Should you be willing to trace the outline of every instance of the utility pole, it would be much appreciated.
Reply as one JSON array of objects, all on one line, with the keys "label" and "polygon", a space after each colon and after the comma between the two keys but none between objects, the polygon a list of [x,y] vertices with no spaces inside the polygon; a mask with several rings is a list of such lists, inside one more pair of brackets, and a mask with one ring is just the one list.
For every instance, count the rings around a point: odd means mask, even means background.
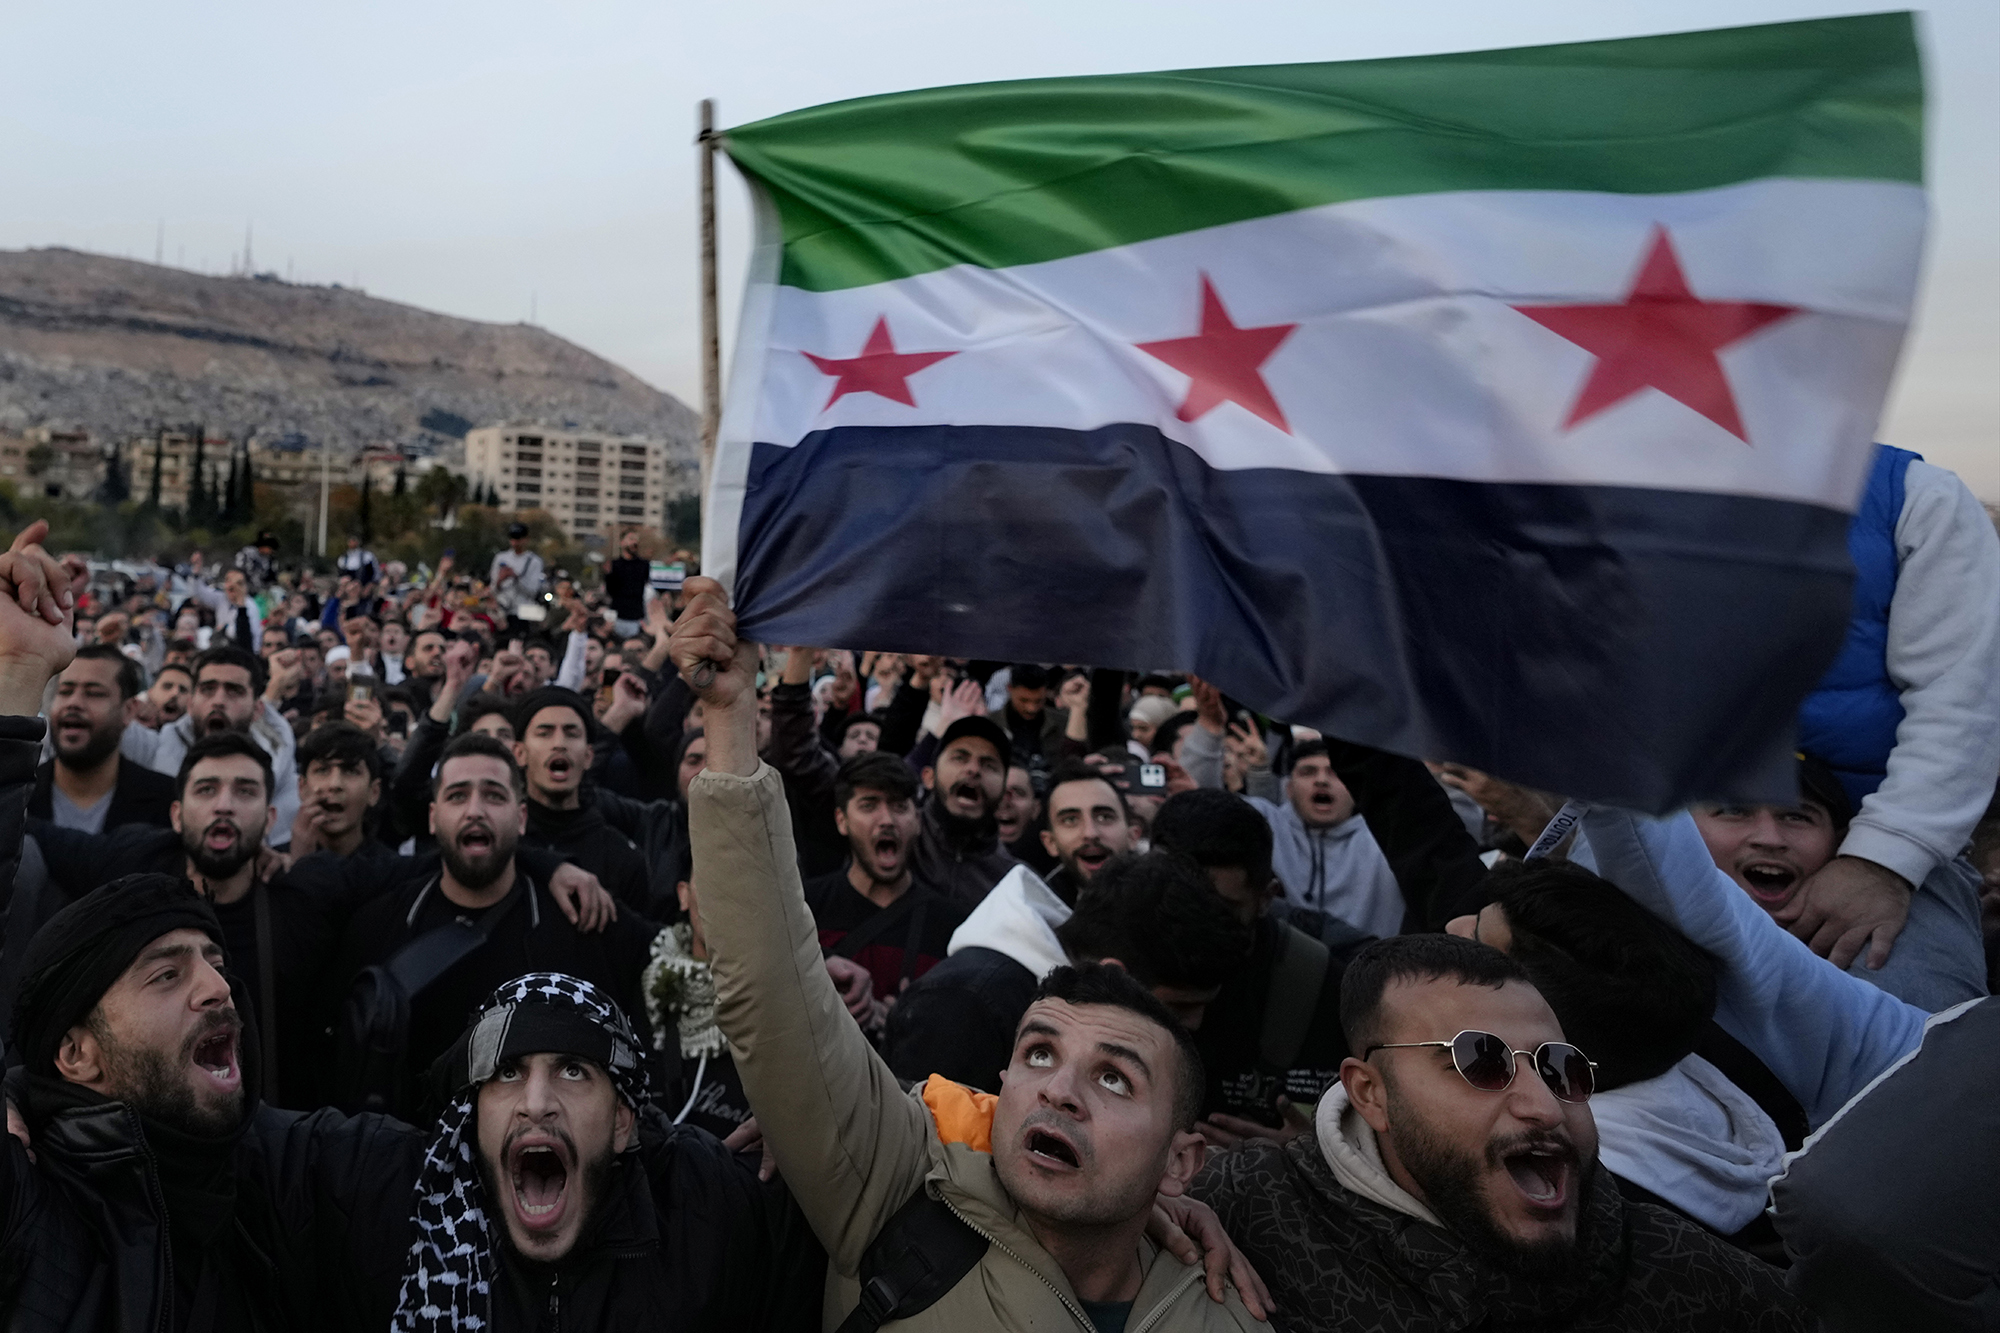
[{"label": "utility pole", "polygon": [[700,197],[700,282],[702,357],[701,495],[704,512],[707,504],[721,408],[718,295],[717,290],[717,237],[715,191],[715,159],[714,100],[704,98],[699,105]]},{"label": "utility pole", "polygon": [[330,482],[330,440],[323,438],[321,451],[322,459],[322,469],[318,529],[318,554],[323,560],[327,553]]}]

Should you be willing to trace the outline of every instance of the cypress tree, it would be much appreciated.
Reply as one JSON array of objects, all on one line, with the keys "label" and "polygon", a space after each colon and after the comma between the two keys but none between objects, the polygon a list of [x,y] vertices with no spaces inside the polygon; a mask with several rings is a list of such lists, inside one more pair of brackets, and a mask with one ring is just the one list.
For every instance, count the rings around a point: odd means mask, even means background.
[{"label": "cypress tree", "polygon": [[232,451],[221,500],[219,506],[219,524],[225,529],[234,527],[239,522],[237,493],[238,483],[238,465],[235,452]]},{"label": "cypress tree", "polygon": [[255,521],[256,515],[253,471],[249,447],[246,442],[242,450],[241,470],[238,491],[240,498],[240,522],[250,523]]},{"label": "cypress tree", "polygon": [[371,483],[364,465],[358,508],[358,526],[364,546],[372,540]]},{"label": "cypress tree", "polygon": [[205,527],[211,516],[211,505],[206,483],[206,472],[204,455],[205,441],[205,425],[196,428],[193,450],[188,471],[188,486],[186,504],[186,516],[188,524],[195,527]]},{"label": "cypress tree", "polygon": [[407,487],[406,473],[403,465],[399,464],[394,475],[393,494],[395,498],[400,499],[405,496]]}]

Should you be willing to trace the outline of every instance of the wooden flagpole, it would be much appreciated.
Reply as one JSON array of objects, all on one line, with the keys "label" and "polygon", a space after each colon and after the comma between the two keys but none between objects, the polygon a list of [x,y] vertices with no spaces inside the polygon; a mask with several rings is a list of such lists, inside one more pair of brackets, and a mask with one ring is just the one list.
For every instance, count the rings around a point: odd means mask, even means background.
[{"label": "wooden flagpole", "polygon": [[702,371],[701,499],[706,513],[721,407],[715,178],[714,100],[702,99],[699,105],[700,201],[701,220],[700,231]]}]

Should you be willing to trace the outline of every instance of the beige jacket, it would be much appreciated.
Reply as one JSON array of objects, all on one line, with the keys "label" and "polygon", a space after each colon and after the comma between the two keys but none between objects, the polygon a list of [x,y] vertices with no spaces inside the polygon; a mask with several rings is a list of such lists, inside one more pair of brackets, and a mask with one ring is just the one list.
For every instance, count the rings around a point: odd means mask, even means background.
[{"label": "beige jacket", "polygon": [[[906,1094],[850,1018],[825,971],[812,916],[803,897],[788,812],[778,774],[762,763],[753,778],[706,771],[691,784],[689,822],[702,919],[717,988],[719,1023],[731,1046],[737,1073],[790,1189],[830,1256],[826,1326],[832,1328],[860,1299],[856,1273],[866,1248],[892,1215],[922,1187],[941,1199],[991,1243],[978,1266],[926,1312],[889,1327],[966,1333],[972,1329],[1093,1330],[1057,1261],[1036,1243],[998,1179],[990,1154],[960,1132],[970,1094],[938,1079],[925,1091],[935,1103],[950,1102],[955,1135],[972,1142],[945,1142],[925,1096]],[[1203,1329],[1262,1330],[1231,1291],[1227,1305],[1209,1300],[1198,1268],[1145,1245],[1145,1275],[1126,1333]]]}]

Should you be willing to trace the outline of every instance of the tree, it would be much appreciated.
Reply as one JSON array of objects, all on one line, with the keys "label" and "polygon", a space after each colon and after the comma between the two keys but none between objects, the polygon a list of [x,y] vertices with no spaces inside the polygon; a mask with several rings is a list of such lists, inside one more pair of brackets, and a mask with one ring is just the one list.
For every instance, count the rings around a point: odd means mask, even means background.
[{"label": "tree", "polygon": [[357,524],[362,541],[364,545],[372,541],[371,482],[364,465],[358,503]]},{"label": "tree", "polygon": [[240,521],[238,510],[238,465],[236,451],[232,450],[224,487],[218,507],[220,526],[226,529],[236,526]]},{"label": "tree", "polygon": [[102,504],[114,507],[129,498],[130,491],[124,476],[124,469],[115,449],[106,458],[105,478],[98,491],[98,500]]},{"label": "tree", "polygon": [[241,473],[238,488],[240,498],[241,514],[239,522],[254,522],[256,518],[256,504],[253,471],[249,447],[246,443],[242,451]]},{"label": "tree", "polygon": [[400,462],[394,474],[393,497],[399,500],[405,496],[407,488],[406,470]]},{"label": "tree", "polygon": [[[454,508],[468,500],[466,478],[443,467],[433,467],[420,475],[415,488],[417,498],[425,505],[436,509],[439,522],[449,521]],[[474,493],[468,502],[478,503],[478,496]]]},{"label": "tree", "polygon": [[193,527],[205,527],[212,516],[209,493],[207,489],[204,453],[205,445],[205,424],[195,427],[192,454],[188,471],[188,484],[185,515],[187,523]]}]

